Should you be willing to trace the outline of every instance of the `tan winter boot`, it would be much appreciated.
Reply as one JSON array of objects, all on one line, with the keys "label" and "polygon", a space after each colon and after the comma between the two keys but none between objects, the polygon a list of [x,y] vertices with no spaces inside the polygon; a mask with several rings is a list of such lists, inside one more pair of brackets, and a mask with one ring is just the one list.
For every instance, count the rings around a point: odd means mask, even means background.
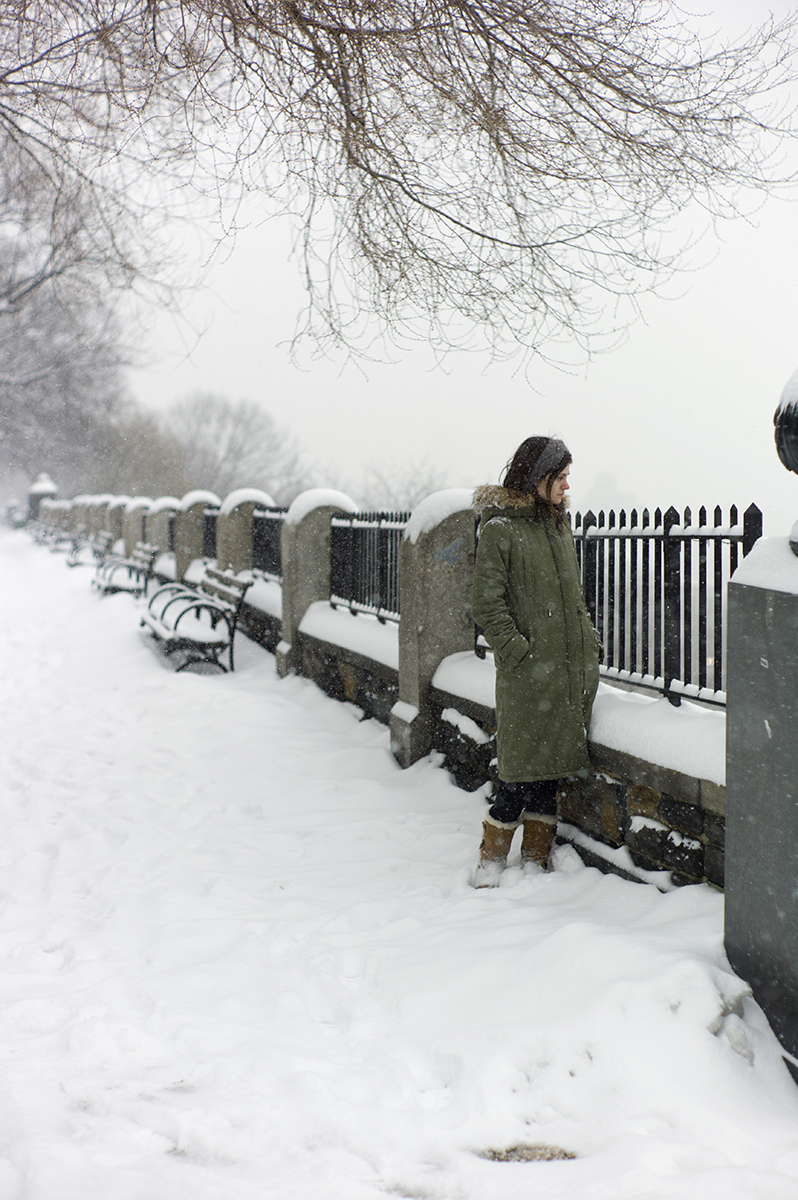
[{"label": "tan winter boot", "polygon": [[545,870],[548,869],[550,853],[556,830],[556,817],[538,816],[523,816],[523,833],[521,851],[521,862],[523,867],[533,864],[537,864]]},{"label": "tan winter boot", "polygon": [[506,861],[517,824],[507,824],[498,822],[487,816],[483,825],[483,837],[480,846],[480,859],[475,874],[473,884],[475,888],[493,887],[497,886]]}]

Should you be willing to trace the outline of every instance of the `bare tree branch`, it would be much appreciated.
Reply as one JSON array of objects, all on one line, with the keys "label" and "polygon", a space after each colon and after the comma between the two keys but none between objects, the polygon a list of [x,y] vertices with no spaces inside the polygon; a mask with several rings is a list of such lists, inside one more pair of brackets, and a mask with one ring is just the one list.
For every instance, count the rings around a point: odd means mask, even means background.
[{"label": "bare tree branch", "polygon": [[303,267],[309,298],[305,330],[322,346],[330,341],[356,344],[374,313],[387,331],[408,329],[444,348],[482,330],[496,349],[537,351],[550,339],[588,340],[606,309],[661,280],[679,260],[660,234],[685,207],[697,201],[712,215],[733,215],[741,188],[767,188],[778,173],[773,158],[780,137],[792,136],[790,115],[779,108],[780,88],[794,80],[795,19],[769,23],[738,45],[705,46],[658,0],[229,0],[34,0],[6,8],[0,26],[0,131],[43,170],[77,181],[99,209],[108,259],[129,279],[137,269],[113,234],[114,170],[129,184],[132,168],[170,170],[204,194],[214,183],[225,200],[235,191],[258,189],[301,214]]}]

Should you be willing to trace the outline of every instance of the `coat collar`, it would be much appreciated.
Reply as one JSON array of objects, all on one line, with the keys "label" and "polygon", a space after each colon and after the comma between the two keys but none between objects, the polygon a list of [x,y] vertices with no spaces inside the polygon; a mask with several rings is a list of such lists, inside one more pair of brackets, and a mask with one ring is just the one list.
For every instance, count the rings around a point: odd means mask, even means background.
[{"label": "coat collar", "polygon": [[[499,485],[486,484],[476,488],[473,494],[472,506],[477,515],[483,519],[489,519],[494,516],[502,515],[510,517],[531,517],[555,519],[556,511],[539,501],[535,495],[516,491]],[[568,509],[568,499],[564,503],[564,508]]]},{"label": "coat collar", "polygon": [[536,501],[533,495],[512,490],[499,485],[486,484],[479,487],[474,491],[472,505],[476,513],[482,515],[487,509],[497,509],[510,516],[528,516],[536,510]]}]

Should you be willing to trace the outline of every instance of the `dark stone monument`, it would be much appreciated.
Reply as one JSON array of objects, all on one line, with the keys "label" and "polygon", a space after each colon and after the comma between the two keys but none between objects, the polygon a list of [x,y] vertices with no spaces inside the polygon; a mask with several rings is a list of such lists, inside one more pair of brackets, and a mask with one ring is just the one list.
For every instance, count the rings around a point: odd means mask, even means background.
[{"label": "dark stone monument", "polygon": [[[798,555],[794,530],[792,536],[759,541],[740,567],[729,586],[727,690],[726,943],[730,964],[749,984],[787,1054],[798,1061]],[[779,456],[787,469],[798,470],[798,372],[788,383],[775,419]],[[798,1062],[787,1064],[798,1081]]]}]

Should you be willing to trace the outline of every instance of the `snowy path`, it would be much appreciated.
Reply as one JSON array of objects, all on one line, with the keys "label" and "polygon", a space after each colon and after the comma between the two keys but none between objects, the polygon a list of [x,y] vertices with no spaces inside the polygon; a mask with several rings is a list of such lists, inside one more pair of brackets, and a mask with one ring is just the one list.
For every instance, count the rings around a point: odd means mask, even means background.
[{"label": "snowy path", "polygon": [[[660,894],[584,868],[570,850],[560,850],[557,873],[529,879],[510,869],[500,890],[476,893],[467,885],[484,807],[428,761],[402,773],[389,755],[387,729],[324,697],[307,680],[277,680],[270,655],[242,640],[234,677],[174,675],[139,637],[133,601],[123,595],[99,601],[90,591],[88,569],[71,570],[21,533],[0,532],[3,749],[0,780],[0,1200],[375,1200],[387,1196],[447,1200],[791,1200],[798,1198],[798,1097],[763,1018],[724,963],[721,896],[701,887]],[[578,1157],[565,1162],[503,1163],[479,1157],[479,1152],[539,1142],[563,1147]]]}]

